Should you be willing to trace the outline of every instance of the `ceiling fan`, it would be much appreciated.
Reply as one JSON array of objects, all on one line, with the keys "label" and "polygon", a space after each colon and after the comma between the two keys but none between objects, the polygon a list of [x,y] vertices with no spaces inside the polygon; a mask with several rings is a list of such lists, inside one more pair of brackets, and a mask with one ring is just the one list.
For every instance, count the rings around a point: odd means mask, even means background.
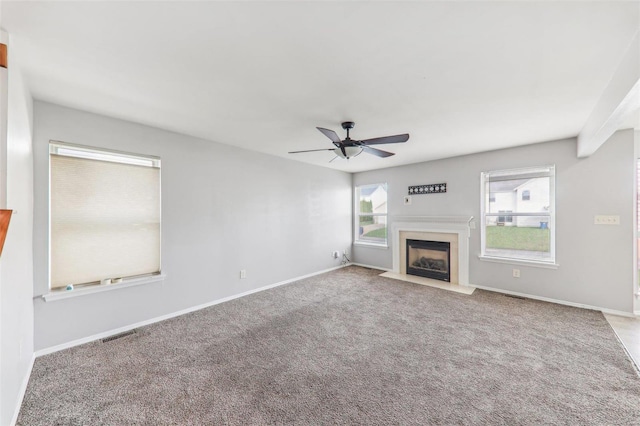
[{"label": "ceiling fan", "polygon": [[366,152],[384,158],[395,154],[369,146],[372,145],[400,143],[406,142],[409,138],[409,134],[405,134],[362,140],[351,139],[348,132],[355,126],[354,122],[348,121],[341,123],[342,128],[347,131],[347,137],[343,140],[332,130],[319,127],[316,128],[331,140],[335,147],[330,149],[321,149],[298,151],[288,152],[291,154],[320,151],[334,151],[336,156],[332,161],[339,157],[341,158],[348,159],[356,156],[363,152]]}]

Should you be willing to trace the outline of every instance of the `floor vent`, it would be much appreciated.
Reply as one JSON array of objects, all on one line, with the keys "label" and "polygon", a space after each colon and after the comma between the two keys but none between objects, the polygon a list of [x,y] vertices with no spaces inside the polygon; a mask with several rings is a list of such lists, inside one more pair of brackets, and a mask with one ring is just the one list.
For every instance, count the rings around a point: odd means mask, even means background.
[{"label": "floor vent", "polygon": [[105,343],[118,339],[134,334],[136,334],[137,331],[135,329],[129,331],[114,335],[110,336],[101,340],[103,341],[101,342]]}]

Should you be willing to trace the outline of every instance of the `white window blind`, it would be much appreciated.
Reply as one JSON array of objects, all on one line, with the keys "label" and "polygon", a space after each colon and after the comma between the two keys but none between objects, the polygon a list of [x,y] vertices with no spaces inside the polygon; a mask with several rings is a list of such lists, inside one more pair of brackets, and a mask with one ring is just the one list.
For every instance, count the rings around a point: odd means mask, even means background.
[{"label": "white window blind", "polygon": [[52,289],[64,287],[70,284],[86,284],[110,278],[121,278],[160,273],[160,162],[159,158],[117,153],[57,143],[50,143],[50,276]]}]

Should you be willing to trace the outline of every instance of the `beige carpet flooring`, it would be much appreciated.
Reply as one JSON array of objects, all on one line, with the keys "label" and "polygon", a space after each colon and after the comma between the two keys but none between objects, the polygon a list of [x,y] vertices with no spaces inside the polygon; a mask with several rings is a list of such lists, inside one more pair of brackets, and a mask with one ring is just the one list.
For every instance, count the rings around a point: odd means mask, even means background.
[{"label": "beige carpet flooring", "polygon": [[379,272],[353,266],[262,292],[139,329],[136,334],[106,343],[95,342],[37,358],[18,420],[20,425],[236,425],[288,424],[307,425],[333,424],[472,425],[640,425],[640,379],[602,313],[530,300],[523,300],[479,290],[470,296],[380,277]]}]

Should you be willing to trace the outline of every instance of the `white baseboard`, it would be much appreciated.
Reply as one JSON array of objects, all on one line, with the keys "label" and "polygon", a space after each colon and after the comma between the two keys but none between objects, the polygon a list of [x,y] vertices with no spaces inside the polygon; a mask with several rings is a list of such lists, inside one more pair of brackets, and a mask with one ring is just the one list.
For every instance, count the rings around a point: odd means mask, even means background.
[{"label": "white baseboard", "polygon": [[389,268],[384,268],[382,267],[365,264],[352,262],[351,261],[350,265],[358,266],[367,268],[372,269],[380,270],[382,271],[389,272],[393,270]]},{"label": "white baseboard", "polygon": [[621,316],[630,317],[635,317],[634,313],[610,309],[606,308],[583,304],[566,301],[523,293],[510,291],[491,287],[469,284],[469,285],[479,289],[511,295],[548,302],[574,307],[592,310],[600,311],[604,313]]},{"label": "white baseboard", "polygon": [[196,311],[239,298],[252,294],[287,284],[349,266],[349,264],[334,267],[286,280],[234,295],[212,301],[150,319],[86,337],[46,348],[37,350],[34,355],[38,357],[101,339],[168,319]]},{"label": "white baseboard", "polygon": [[34,353],[31,358],[30,364],[24,377],[18,393],[18,398],[10,424],[12,426],[16,424],[24,397],[25,396],[28,384],[33,368],[36,357]]}]

